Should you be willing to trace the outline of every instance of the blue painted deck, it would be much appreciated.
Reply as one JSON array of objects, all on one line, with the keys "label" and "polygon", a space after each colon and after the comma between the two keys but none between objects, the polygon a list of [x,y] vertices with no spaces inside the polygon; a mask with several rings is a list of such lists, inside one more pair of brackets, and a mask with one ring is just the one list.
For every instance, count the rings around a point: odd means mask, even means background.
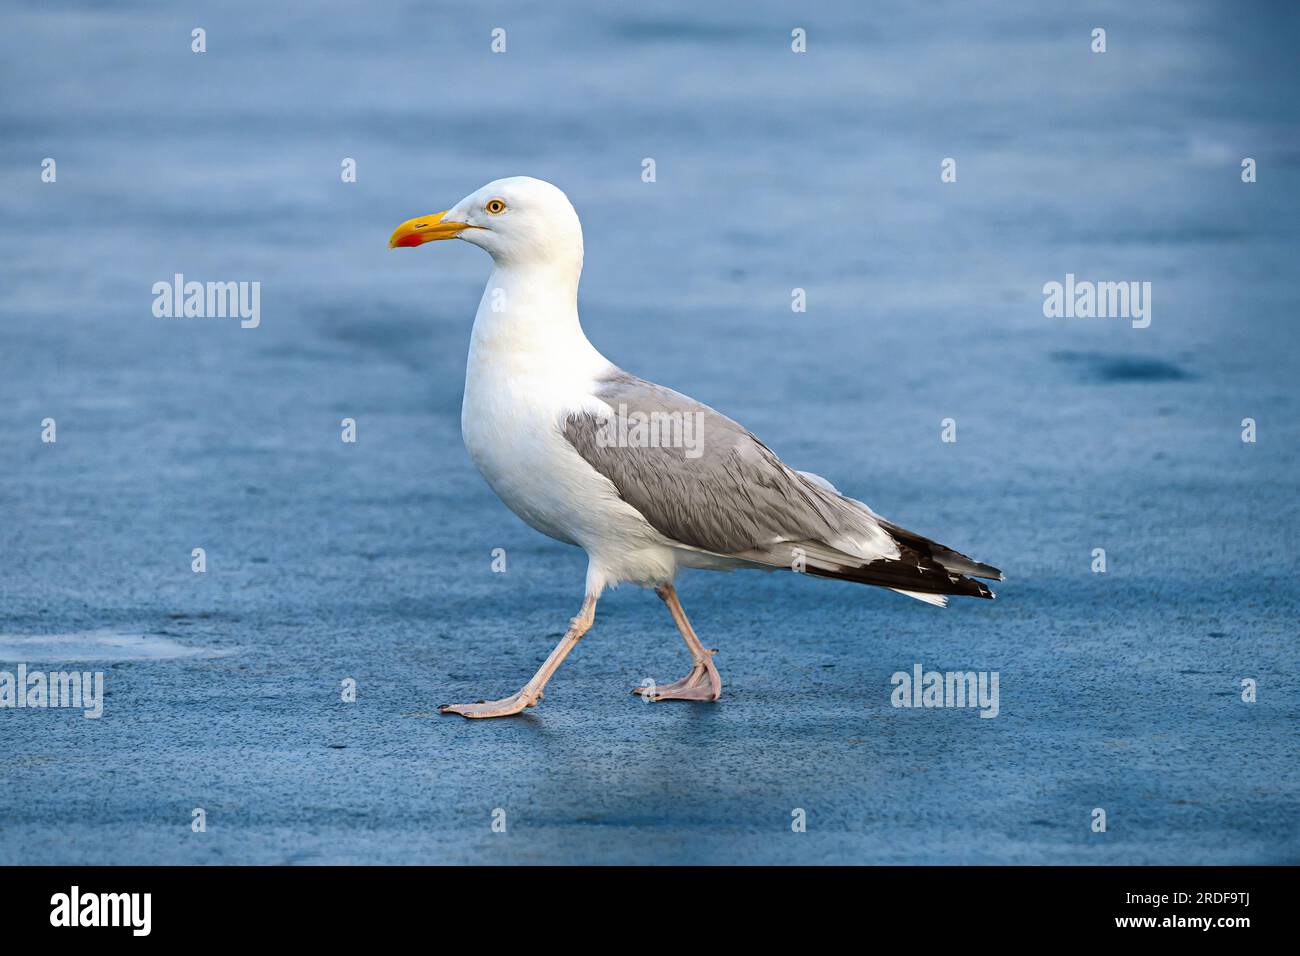
[{"label": "blue painted deck", "polygon": [[[1293,863],[1300,859],[1297,654],[1298,437],[1296,248],[1300,221],[1294,9],[1109,3],[1071,12],[1024,1],[980,14],[959,3],[877,10],[835,2],[797,20],[769,1],[743,22],[682,2],[577,15],[577,5],[435,5],[301,12],[241,2],[194,17],[166,6],[59,4],[7,15],[0,56],[20,82],[0,85],[0,664],[59,669],[117,636],[132,642],[82,667],[105,672],[105,714],[0,709],[0,863],[666,862],[841,863]],[[436,704],[513,692],[544,657],[581,600],[582,555],[521,525],[474,473],[458,438],[464,349],[489,260],[464,243],[390,254],[388,232],[498,176],[524,173],[556,181],[581,212],[589,250],[581,304],[589,337],[623,367],[691,394],[747,424],[794,466],[818,472],[885,515],[1007,570],[997,599],[937,610],[886,592],[786,575],[685,575],[680,593],[726,682],[718,705],[643,704],[628,688],[685,672],[687,656],[657,599],[633,588],[612,593],[536,712],[505,722],[437,717]],[[1000,714],[891,708],[889,676],[914,665],[1000,672]],[[1041,285],[1065,276],[1153,282],[1152,324],[1043,318]],[[153,318],[151,286],[180,272],[196,280],[260,280],[262,324]],[[1108,28],[1108,53],[1088,52],[1092,27]],[[792,27],[808,28],[808,54],[789,52]],[[958,182],[939,183],[940,159],[957,158]],[[1241,157],[1258,159],[1259,182],[1240,182]],[[357,444],[338,440],[342,417],[358,420]],[[189,52],[192,27],[207,29],[208,53]],[[508,29],[507,54],[488,51],[495,26]],[[58,160],[58,183],[39,182],[44,156]],[[358,182],[340,183],[341,158],[357,159]],[[790,312],[791,288],[807,289],[808,312]],[[1258,420],[1258,443],[1240,441],[1242,418]],[[1240,701],[1241,678],[1258,680],[1257,703]],[[44,417],[57,419],[58,443],[40,443]],[[210,570],[191,573],[190,549],[202,546]],[[944,417],[957,420],[958,442],[938,440]],[[642,158],[656,158],[657,183],[640,181]],[[507,549],[508,572],[491,572],[492,549]],[[193,808],[207,810],[207,833],[190,832]],[[807,811],[807,833],[790,832],[792,809]],[[1090,832],[1095,807],[1107,809],[1107,833]],[[1107,549],[1108,573],[1089,570],[1097,547]]]}]

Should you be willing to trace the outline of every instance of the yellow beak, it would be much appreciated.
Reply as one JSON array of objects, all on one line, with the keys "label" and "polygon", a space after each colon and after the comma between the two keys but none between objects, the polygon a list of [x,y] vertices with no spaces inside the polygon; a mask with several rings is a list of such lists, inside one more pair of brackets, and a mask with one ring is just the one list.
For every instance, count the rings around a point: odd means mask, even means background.
[{"label": "yellow beak", "polygon": [[482,228],[461,222],[443,220],[446,211],[427,216],[414,218],[403,223],[393,232],[389,242],[389,248],[416,246],[427,242],[454,238],[466,229]]}]

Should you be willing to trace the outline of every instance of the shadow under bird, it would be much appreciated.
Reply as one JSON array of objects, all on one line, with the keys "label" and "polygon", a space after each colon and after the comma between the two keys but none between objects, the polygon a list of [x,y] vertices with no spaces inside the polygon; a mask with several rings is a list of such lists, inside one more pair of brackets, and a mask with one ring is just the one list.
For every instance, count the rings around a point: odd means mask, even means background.
[{"label": "shadow under bird", "polygon": [[511,716],[537,704],[550,677],[594,622],[596,603],[605,588],[625,581],[654,589],[667,606],[693,658],[691,673],[676,682],[633,689],[655,700],[717,700],[721,693],[720,674],[687,618],[673,584],[678,568],[791,570],[883,587],[941,607],[952,594],[992,599],[993,593],[976,578],[1002,580],[1002,572],[884,519],[861,502],[843,495],[822,477],[790,468],[744,427],[693,399],[623,371],[598,352],[581,329],[576,302],[584,251],[580,220],[565,194],[549,182],[514,176],[487,184],[444,212],[408,220],[391,234],[390,249],[457,237],[489,252],[495,264],[477,311],[470,341],[462,415],[463,440],[474,463],[497,496],[524,521],[546,535],[583,548],[589,557],[583,606],[541,668],[519,691],[503,699],[441,706],[439,711],[474,718]]}]

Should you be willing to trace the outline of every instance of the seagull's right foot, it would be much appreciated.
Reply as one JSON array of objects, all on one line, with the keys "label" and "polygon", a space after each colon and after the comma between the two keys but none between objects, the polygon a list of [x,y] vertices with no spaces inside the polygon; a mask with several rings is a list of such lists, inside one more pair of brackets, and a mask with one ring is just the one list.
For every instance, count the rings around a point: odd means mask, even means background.
[{"label": "seagull's right foot", "polygon": [[480,701],[474,704],[443,704],[438,707],[440,714],[457,714],[467,718],[485,718],[511,716],[520,713],[527,708],[534,707],[542,697],[541,693],[532,694],[524,689],[504,699],[489,701]]},{"label": "seagull's right foot", "polygon": [[703,660],[695,663],[691,671],[686,677],[666,685],[656,685],[652,682],[647,686],[633,688],[632,693],[640,695],[651,701],[676,700],[715,701],[721,697],[721,681],[720,676],[711,659],[717,650],[707,650]]}]

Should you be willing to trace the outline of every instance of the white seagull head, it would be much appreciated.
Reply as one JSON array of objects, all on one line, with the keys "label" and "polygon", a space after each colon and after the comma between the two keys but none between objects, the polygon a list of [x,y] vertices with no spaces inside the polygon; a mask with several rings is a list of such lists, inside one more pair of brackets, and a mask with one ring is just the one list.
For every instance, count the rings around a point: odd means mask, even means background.
[{"label": "white seagull head", "polygon": [[499,266],[506,267],[531,263],[581,265],[583,250],[581,226],[576,212],[565,194],[553,184],[530,177],[520,176],[496,180],[481,187],[444,212],[414,218],[400,225],[391,235],[389,247],[417,246],[431,241],[459,238],[485,249]]}]

